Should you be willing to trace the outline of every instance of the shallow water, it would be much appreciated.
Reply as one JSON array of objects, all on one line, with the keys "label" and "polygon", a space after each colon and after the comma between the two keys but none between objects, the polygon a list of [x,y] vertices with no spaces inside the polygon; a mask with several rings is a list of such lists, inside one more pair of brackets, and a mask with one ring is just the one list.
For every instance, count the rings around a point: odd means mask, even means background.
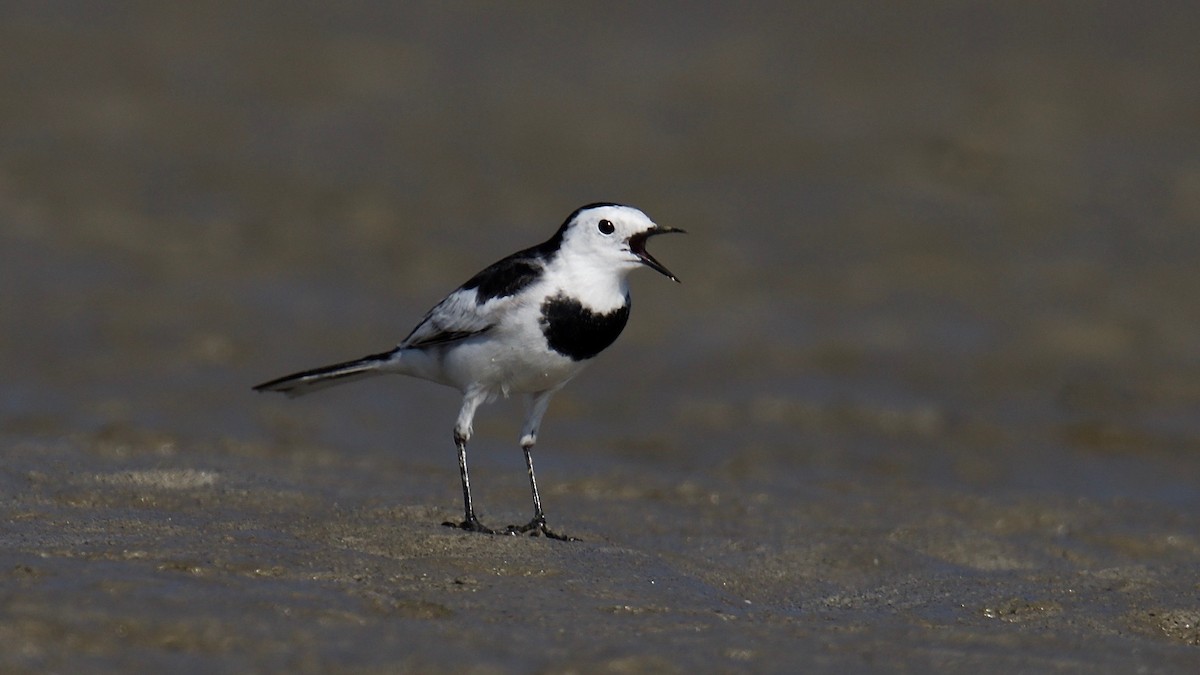
[{"label": "shallow water", "polygon": [[[1048,10],[1042,5],[820,5],[699,12],[691,6],[401,9],[370,1],[323,9],[271,3],[177,7],[68,3],[0,6],[1,84],[0,138],[0,441],[3,509],[0,665],[7,671],[331,672],[989,671],[1182,672],[1200,665],[1200,351],[1200,135],[1196,7],[1186,3]],[[552,527],[583,538],[578,544],[466,535],[439,526],[459,510],[451,430],[458,394],[423,382],[383,378],[293,401],[254,394],[249,386],[290,371],[377,352],[398,341],[431,304],[491,260],[544,239],[575,206],[598,199],[630,202],[690,235],[654,241],[653,250],[685,283],[636,273],[633,316],[624,336],[552,404],[535,458]],[[481,518],[497,526],[529,518],[516,400],[483,409],[470,452]]]}]

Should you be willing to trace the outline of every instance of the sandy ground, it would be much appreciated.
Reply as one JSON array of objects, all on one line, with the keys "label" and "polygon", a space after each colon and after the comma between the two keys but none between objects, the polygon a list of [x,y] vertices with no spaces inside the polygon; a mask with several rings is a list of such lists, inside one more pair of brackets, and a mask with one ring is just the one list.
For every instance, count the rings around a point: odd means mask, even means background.
[{"label": "sandy ground", "polygon": [[[1124,499],[1105,502],[1049,496],[991,498],[913,486],[801,479],[796,495],[747,490],[748,481],[709,471],[694,479],[608,472],[569,479],[554,471],[547,500],[560,516],[554,522],[583,542],[462,534],[437,524],[452,515],[452,471],[402,467],[399,462],[349,463],[323,452],[280,455],[269,447],[196,447],[127,430],[112,430],[92,437],[6,446],[3,620],[5,669],[12,671],[124,671],[594,672],[852,670],[1098,672],[1186,672],[1197,662],[1196,517]],[[518,475],[484,494],[516,505],[523,496]]]},{"label": "sandy ground", "polygon": [[[366,1],[325,8],[284,3],[115,4],[0,4],[0,398],[0,670],[6,672],[621,672],[1193,672],[1200,668],[1200,220],[1200,54],[1194,47],[1200,16],[1192,3],[1045,9],[1042,4],[816,4],[698,12],[691,5],[400,8]],[[651,247],[685,283],[636,274],[627,333],[552,404],[536,454],[550,524],[581,542],[465,534],[439,525],[460,513],[451,430],[458,395],[423,382],[380,379],[294,401],[252,393],[249,386],[281,374],[387,349],[441,296],[491,260],[544,239],[574,207],[593,200],[626,200],[690,234]],[[482,410],[470,454],[481,517],[492,526],[527,521],[529,510],[515,400]]]}]

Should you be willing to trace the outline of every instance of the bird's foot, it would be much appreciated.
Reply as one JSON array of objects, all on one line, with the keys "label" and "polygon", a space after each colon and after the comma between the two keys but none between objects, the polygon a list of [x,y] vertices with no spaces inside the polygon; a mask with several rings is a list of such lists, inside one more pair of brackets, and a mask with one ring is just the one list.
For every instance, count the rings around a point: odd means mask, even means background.
[{"label": "bird's foot", "polygon": [[455,528],[467,531],[485,534],[512,534],[512,532],[506,531],[497,531],[485,526],[472,514],[468,514],[462,522],[446,521],[442,523],[443,526]]},{"label": "bird's foot", "polygon": [[552,539],[563,541],[581,541],[577,538],[552,532],[547,526],[544,517],[536,517],[525,525],[521,526],[510,525],[507,529],[507,533],[513,535],[528,534],[531,536],[543,536]]}]

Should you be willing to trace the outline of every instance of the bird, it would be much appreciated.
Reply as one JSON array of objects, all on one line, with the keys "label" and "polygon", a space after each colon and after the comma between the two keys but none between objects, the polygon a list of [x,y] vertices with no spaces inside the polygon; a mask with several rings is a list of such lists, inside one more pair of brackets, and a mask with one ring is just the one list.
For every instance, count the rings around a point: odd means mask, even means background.
[{"label": "bird", "polygon": [[[547,241],[509,255],[480,271],[435,305],[394,349],[349,361],[290,374],[252,387],[258,392],[280,392],[292,397],[379,375],[402,374],[454,387],[463,395],[453,430],[463,497],[464,519],[442,524],[475,533],[542,536],[562,540],[575,539],[550,530],[541,504],[532,456],[541,424],[552,397],[616,340],[628,322],[631,302],[627,277],[632,270],[646,266],[679,283],[679,279],[645,249],[648,239],[661,234],[685,232],[681,228],[660,226],[635,207],[608,201],[583,205],[571,213]],[[467,465],[467,448],[476,411],[482,404],[513,394],[526,395],[527,407],[518,442],[524,454],[533,501],[533,518],[525,525],[496,530],[482,524],[474,511]]]}]

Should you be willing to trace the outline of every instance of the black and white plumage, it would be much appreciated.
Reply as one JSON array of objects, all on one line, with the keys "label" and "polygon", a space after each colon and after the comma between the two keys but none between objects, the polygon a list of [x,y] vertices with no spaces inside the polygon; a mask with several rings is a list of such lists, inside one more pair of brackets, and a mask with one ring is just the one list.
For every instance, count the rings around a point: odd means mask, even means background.
[{"label": "black and white plumage", "polygon": [[[678,282],[677,278],[646,251],[646,241],[651,236],[683,230],[658,226],[637,208],[611,203],[594,203],[575,210],[548,241],[510,255],[478,273],[436,305],[395,349],[352,361],[296,373],[253,387],[259,391],[278,391],[294,397],[337,384],[388,373],[409,375],[454,387],[464,394],[454,431],[464,498],[465,519],[460,523],[445,523],[468,530],[489,533],[531,533],[564,539],[547,528],[530,455],[550,398],[618,337],[631,311],[627,274],[639,266],[647,266]],[[508,394],[528,394],[530,403],[520,439],[527,465],[535,513],[530,523],[497,532],[481,525],[474,512],[466,463],[466,445],[471,436],[474,415],[481,404]]]}]

